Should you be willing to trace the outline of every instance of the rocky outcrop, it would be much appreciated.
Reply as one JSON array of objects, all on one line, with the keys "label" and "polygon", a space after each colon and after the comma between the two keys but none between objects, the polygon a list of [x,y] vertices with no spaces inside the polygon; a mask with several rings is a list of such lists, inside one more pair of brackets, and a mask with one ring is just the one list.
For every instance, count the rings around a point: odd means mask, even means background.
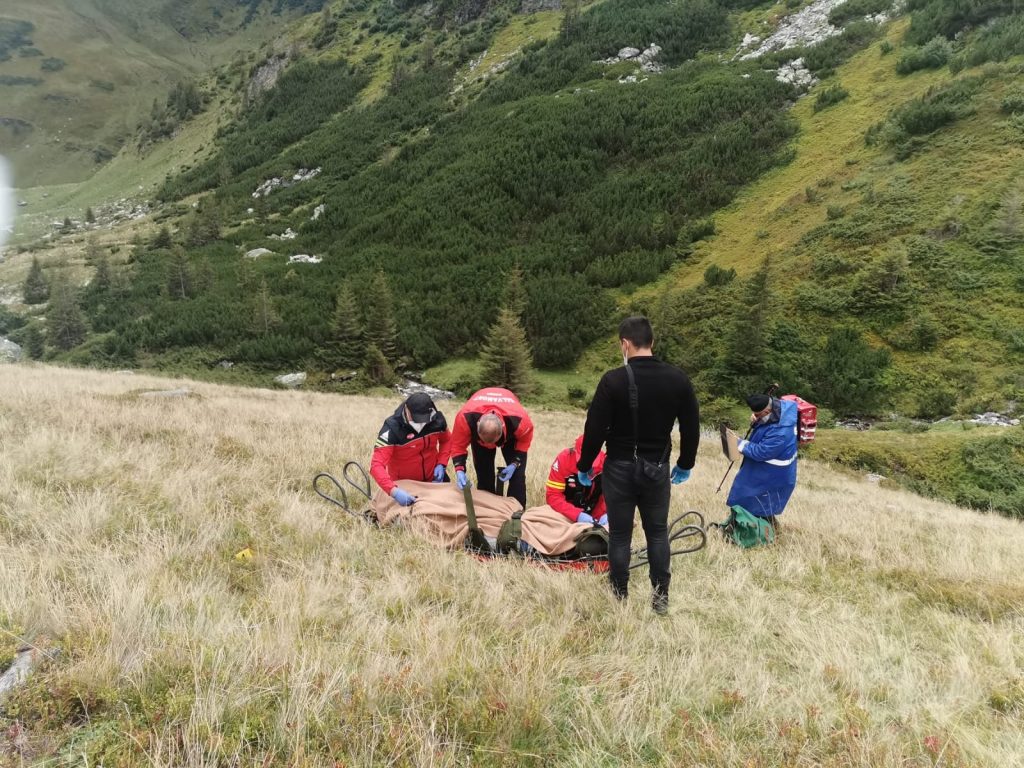
[{"label": "rocky outcrop", "polygon": [[288,263],[291,264],[301,263],[308,264],[318,264],[322,262],[322,257],[305,254],[298,254],[289,257]]},{"label": "rocky outcrop", "polygon": [[283,241],[294,240],[298,235],[289,226],[281,235],[273,234],[269,235],[269,239],[274,240]]},{"label": "rocky outcrop", "polygon": [[798,58],[781,66],[777,71],[776,78],[778,81],[790,84],[803,92],[808,89],[818,82],[818,81],[806,66],[802,58]]},{"label": "rocky outcrop", "polygon": [[562,0],[521,0],[520,9],[520,13],[525,14],[533,14],[541,11],[562,10]]},{"label": "rocky outcrop", "polygon": [[972,423],[990,426],[1011,427],[1020,425],[1020,419],[1007,417],[1005,415],[994,412],[988,412],[976,415],[967,421]]},{"label": "rocky outcrop", "polygon": [[290,187],[296,184],[308,181],[316,177],[322,172],[322,168],[318,168],[312,169],[300,169],[290,178],[275,177],[262,182],[252,194],[252,198],[256,199],[269,196],[274,191]]},{"label": "rocky outcrop", "polygon": [[[832,10],[844,4],[847,0],[817,0],[810,5],[796,13],[784,18],[775,32],[763,40],[751,35],[744,38],[744,43],[759,44],[755,50],[740,54],[739,59],[746,60],[757,58],[767,53],[802,46],[812,46],[838,34],[841,30],[833,26],[828,19]],[[747,47],[741,43],[740,51]]]},{"label": "rocky outcrop", "polygon": [[245,254],[244,258],[251,259],[257,259],[263,256],[270,255],[274,255],[274,252],[266,248],[257,248],[249,251]]},{"label": "rocky outcrop", "polygon": [[[632,62],[639,65],[640,71],[650,73],[659,73],[665,68],[655,61],[662,51],[662,47],[652,42],[648,47],[642,50],[634,47],[623,47],[615,56],[602,60],[605,65],[611,65],[626,61]],[[620,82],[636,82],[635,78],[631,81],[620,79]]]},{"label": "rocky outcrop", "polygon": [[293,373],[281,375],[274,378],[274,382],[282,386],[290,389],[294,389],[298,388],[305,383],[308,375],[304,372]]},{"label": "rocky outcrop", "polygon": [[17,344],[5,338],[0,338],[0,363],[18,363],[22,358],[22,348]]},{"label": "rocky outcrop", "polygon": [[252,74],[246,89],[246,104],[252,104],[264,93],[273,88],[289,62],[287,54],[279,54],[270,58],[257,68]]},{"label": "rocky outcrop", "polygon": [[432,387],[416,381],[409,379],[396,386],[396,390],[405,397],[409,396],[416,393],[425,393],[434,400],[443,399],[453,399],[456,395],[452,392]]},{"label": "rocky outcrop", "polygon": [[326,204],[318,204],[314,209],[313,213],[311,217],[311,221],[316,221],[325,213],[326,209]]}]

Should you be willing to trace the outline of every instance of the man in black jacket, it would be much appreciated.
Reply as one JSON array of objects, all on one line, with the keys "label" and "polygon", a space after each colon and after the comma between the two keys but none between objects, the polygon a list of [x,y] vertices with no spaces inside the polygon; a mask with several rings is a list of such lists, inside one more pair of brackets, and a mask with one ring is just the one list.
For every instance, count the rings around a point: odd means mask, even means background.
[{"label": "man in black jacket", "polygon": [[[610,581],[615,595],[623,599],[627,596],[631,542],[635,512],[638,508],[647,541],[650,576],[653,589],[652,606],[658,615],[667,613],[670,572],[670,548],[668,538],[668,510],[670,499],[670,472],[671,430],[678,419],[680,432],[680,454],[671,471],[671,485],[686,482],[694,465],[699,441],[699,408],[690,379],[683,371],[653,356],[653,329],[646,317],[629,317],[618,326],[624,366],[607,372],[601,379],[589,409],[578,464],[580,483],[589,484],[591,467],[603,443],[608,447],[602,478],[609,522]],[[632,370],[637,390],[637,410],[634,430],[634,415],[630,403],[630,383],[626,366]]]}]

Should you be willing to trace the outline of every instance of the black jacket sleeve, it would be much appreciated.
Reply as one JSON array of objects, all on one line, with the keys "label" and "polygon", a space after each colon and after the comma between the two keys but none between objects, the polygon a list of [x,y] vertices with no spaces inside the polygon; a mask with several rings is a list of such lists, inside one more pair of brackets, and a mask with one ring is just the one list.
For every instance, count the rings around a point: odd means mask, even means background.
[{"label": "black jacket sleeve", "polygon": [[695,463],[700,437],[699,405],[691,382],[686,376],[680,393],[678,417],[680,433],[680,453],[677,462],[678,466],[683,469],[692,469]]},{"label": "black jacket sleeve", "polygon": [[584,431],[584,438],[577,466],[579,471],[587,471],[591,469],[592,465],[605,441],[612,422],[613,403],[609,378],[611,371],[603,376],[598,385],[588,410]]}]

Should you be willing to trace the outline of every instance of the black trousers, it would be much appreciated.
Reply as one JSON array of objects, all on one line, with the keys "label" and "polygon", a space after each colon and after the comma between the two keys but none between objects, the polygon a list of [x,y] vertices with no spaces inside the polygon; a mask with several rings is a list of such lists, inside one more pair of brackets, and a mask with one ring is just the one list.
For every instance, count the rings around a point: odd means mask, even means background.
[{"label": "black trousers", "polygon": [[[477,476],[477,488],[494,493],[496,489],[496,481],[495,458],[497,450],[493,448],[486,448],[473,442],[471,446],[473,461]],[[526,457],[524,457],[507,486],[506,496],[517,499],[525,510],[526,506]],[[515,457],[515,445],[505,445],[500,447],[507,466]]]},{"label": "black trousers", "polygon": [[642,525],[646,536],[651,585],[656,593],[667,595],[671,578],[670,567],[670,547],[668,539],[668,512],[671,490],[668,464],[664,468],[664,476],[652,481],[647,480],[639,481],[634,477],[635,465],[632,460],[605,461],[602,477],[602,486],[608,512],[610,579],[615,594],[625,598],[628,588],[630,556],[635,510],[639,510]]}]

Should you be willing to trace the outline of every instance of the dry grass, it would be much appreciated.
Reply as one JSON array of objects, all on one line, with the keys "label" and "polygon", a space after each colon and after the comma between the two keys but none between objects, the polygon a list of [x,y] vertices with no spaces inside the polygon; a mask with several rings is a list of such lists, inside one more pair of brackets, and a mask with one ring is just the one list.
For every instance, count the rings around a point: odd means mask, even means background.
[{"label": "dry grass", "polygon": [[[805,463],[778,546],[744,553],[713,540],[705,552],[676,562],[670,617],[658,620],[648,608],[644,573],[625,608],[613,604],[602,578],[437,552],[403,532],[370,530],[317,499],[308,486],[314,472],[368,456],[376,428],[398,401],[256,390],[46,367],[7,367],[0,376],[0,629],[64,651],[7,705],[9,720],[0,726],[0,764],[205,766],[222,765],[567,765],[851,766],[1016,765],[1024,754],[1020,561],[1024,531],[1019,523],[936,504]],[[540,413],[529,478],[530,499],[540,500],[547,462],[581,429],[582,414]],[[725,465],[708,439],[691,482],[673,491],[675,509],[698,508],[718,520],[724,507],[713,491]],[[190,399],[138,398],[138,389],[192,387]],[[247,545],[257,554],[248,564],[232,556]],[[0,638],[0,665],[13,643]]]}]

